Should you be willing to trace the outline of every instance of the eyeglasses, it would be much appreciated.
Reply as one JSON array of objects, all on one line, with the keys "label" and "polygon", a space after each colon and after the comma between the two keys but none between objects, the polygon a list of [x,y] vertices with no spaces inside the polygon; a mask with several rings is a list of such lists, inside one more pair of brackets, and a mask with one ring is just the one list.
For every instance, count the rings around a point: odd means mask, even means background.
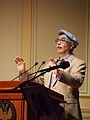
[{"label": "eyeglasses", "polygon": [[60,38],[62,39],[57,39],[55,40],[56,44],[58,42],[64,43],[67,42],[71,43],[71,41],[70,40],[65,38]]}]

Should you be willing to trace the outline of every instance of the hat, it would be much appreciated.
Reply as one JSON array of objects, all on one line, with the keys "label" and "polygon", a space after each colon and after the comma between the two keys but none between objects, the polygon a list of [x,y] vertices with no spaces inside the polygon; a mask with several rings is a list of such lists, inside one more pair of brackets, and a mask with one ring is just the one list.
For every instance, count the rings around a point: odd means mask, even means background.
[{"label": "hat", "polygon": [[58,33],[58,35],[65,34],[74,44],[75,49],[79,43],[75,36],[73,35],[69,32],[65,30],[59,30]]}]

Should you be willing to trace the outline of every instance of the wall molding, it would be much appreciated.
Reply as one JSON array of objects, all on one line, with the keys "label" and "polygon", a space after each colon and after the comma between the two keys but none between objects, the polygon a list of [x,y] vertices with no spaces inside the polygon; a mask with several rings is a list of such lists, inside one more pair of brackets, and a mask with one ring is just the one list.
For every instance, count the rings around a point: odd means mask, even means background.
[{"label": "wall molding", "polygon": [[[32,36],[31,49],[31,65],[33,65],[37,60],[37,4],[38,0],[32,0]],[[35,66],[34,69],[31,71],[36,71],[36,70]]]},{"label": "wall molding", "polygon": [[87,107],[88,108],[84,107],[82,109],[81,107],[82,115],[84,120],[90,120],[90,106],[89,108]]},{"label": "wall molding", "polygon": [[31,16],[32,18],[31,11],[32,7],[31,4],[31,0],[21,0],[22,2],[21,7],[22,5],[22,19],[21,23],[22,21],[22,26],[20,27],[22,27],[21,42],[21,55],[25,60],[27,64],[28,67],[30,67],[30,63],[31,53],[31,35],[32,37],[31,32],[31,23],[32,25],[31,20]]},{"label": "wall molding", "polygon": [[88,49],[89,41],[89,10],[90,12],[89,5],[89,1],[87,0],[86,3],[86,34],[85,32],[86,36],[85,38],[86,42],[86,50],[85,59],[87,67],[86,72],[86,76],[84,80],[85,84],[84,82],[84,90],[80,90],[80,96],[90,96],[90,92],[89,85],[90,83],[88,74],[89,68],[88,70],[89,62],[88,64],[89,58],[89,53]]}]

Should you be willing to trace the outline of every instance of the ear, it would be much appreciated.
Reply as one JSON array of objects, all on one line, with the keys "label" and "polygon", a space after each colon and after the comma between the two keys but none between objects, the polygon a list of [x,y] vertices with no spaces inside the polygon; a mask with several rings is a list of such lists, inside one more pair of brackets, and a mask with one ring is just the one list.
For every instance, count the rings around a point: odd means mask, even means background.
[{"label": "ear", "polygon": [[70,46],[70,50],[73,50],[74,48],[74,44],[71,44]]}]

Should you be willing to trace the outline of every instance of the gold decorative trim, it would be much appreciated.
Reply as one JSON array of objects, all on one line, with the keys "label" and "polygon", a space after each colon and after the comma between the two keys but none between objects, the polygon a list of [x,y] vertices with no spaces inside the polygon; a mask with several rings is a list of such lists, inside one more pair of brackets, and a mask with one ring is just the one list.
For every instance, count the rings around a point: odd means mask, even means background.
[{"label": "gold decorative trim", "polygon": [[22,33],[21,38],[22,36],[21,41],[21,55],[25,60],[27,64],[27,66],[30,66],[30,62],[31,52],[31,0],[22,0]]},{"label": "gold decorative trim", "polygon": [[[39,0],[32,0],[32,42],[31,47],[32,51],[31,52],[31,65],[33,65],[37,60],[37,1]],[[33,70],[34,72],[36,68],[34,68]]]},{"label": "gold decorative trim", "polygon": [[80,90],[80,96],[90,96],[89,90],[90,92],[89,87],[89,83],[90,85],[88,73],[89,69],[88,71],[89,62],[88,64],[89,57],[88,59],[89,54],[88,56],[89,52],[88,47],[89,43],[88,45],[89,41],[89,2],[90,1],[86,0],[87,5],[86,3],[86,10],[87,8],[86,13],[86,53],[85,60],[87,65],[86,74],[85,81],[84,79],[85,84],[85,88],[82,92],[82,90]]}]

